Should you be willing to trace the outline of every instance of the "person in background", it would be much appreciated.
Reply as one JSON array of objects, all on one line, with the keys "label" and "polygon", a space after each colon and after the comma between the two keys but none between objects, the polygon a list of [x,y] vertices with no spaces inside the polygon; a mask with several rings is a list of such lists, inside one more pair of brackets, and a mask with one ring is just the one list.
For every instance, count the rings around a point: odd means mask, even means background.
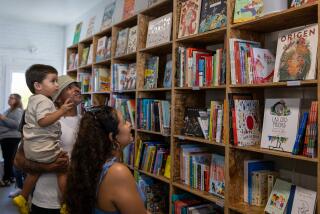
[{"label": "person in background", "polygon": [[18,94],[10,94],[8,101],[9,109],[4,112],[4,114],[0,114],[0,141],[2,153],[4,161],[4,174],[2,180],[0,180],[0,186],[8,186],[14,181],[13,166],[14,155],[15,155],[18,145],[21,139],[21,134],[18,129],[23,112],[23,109],[21,100],[21,96]]},{"label": "person in background", "polygon": [[28,173],[37,173],[41,174],[38,180],[33,193],[31,210],[31,214],[60,214],[60,208],[61,206],[59,198],[60,193],[58,188],[56,172],[64,171],[68,168],[69,158],[76,138],[79,122],[81,117],[78,113],[77,106],[82,102],[79,84],[74,80],[68,76],[62,75],[58,77],[59,90],[52,98],[58,109],[69,99],[74,103],[73,108],[66,113],[64,117],[61,117],[59,121],[61,125],[61,146],[64,152],[60,154],[58,158],[52,164],[45,164],[31,161],[25,158],[23,146],[19,146],[15,159],[15,166]]},{"label": "person in background", "polygon": [[72,152],[70,165],[67,179],[66,196],[67,211],[71,214],[86,214],[90,213],[101,214],[115,214],[119,213],[126,214],[144,214],[148,213],[144,206],[144,197],[141,191],[136,184],[134,178],[129,170],[124,164],[117,162],[122,149],[132,141],[131,124],[124,120],[120,112],[109,106],[90,108],[83,116],[80,123],[77,139]]}]

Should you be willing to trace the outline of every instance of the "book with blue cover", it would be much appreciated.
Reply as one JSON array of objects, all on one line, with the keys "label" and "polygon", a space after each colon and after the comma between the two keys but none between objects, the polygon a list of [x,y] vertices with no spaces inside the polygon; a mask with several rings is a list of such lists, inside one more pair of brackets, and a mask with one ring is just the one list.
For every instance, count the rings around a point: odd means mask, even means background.
[{"label": "book with blue cover", "polygon": [[199,33],[220,28],[225,27],[227,22],[227,13],[226,15],[227,7],[226,5],[227,1],[225,0],[202,0],[200,18],[200,20]]}]

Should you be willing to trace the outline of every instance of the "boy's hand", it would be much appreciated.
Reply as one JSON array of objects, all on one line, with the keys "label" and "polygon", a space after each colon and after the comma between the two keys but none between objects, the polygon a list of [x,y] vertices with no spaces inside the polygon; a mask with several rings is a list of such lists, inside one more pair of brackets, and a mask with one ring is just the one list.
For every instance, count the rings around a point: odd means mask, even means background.
[{"label": "boy's hand", "polygon": [[68,98],[60,108],[64,113],[65,113],[73,108],[74,103],[72,102],[70,98]]}]

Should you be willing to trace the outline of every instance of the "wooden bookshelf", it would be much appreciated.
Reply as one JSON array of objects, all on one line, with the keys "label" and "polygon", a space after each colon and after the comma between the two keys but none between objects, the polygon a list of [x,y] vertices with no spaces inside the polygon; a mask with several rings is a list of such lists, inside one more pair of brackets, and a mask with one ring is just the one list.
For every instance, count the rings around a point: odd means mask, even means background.
[{"label": "wooden bookshelf", "polygon": [[[136,89],[107,92],[96,92],[84,93],[84,96],[103,98],[118,94],[129,96],[137,101],[141,98],[167,99],[171,104],[171,128],[170,135],[164,135],[160,132],[144,130],[137,127],[137,117],[135,121],[135,127],[134,132],[135,138],[134,161],[137,150],[137,139],[150,140],[165,139],[169,141],[171,160],[171,178],[169,179],[129,166],[128,167],[135,172],[151,177],[168,185],[170,190],[169,200],[170,211],[172,207],[171,196],[176,193],[184,191],[224,207],[224,213],[264,213],[264,207],[251,206],[243,202],[243,161],[256,158],[265,159],[274,158],[276,164],[289,161],[303,167],[311,165],[318,169],[310,175],[315,175],[317,184],[317,198],[320,199],[320,165],[319,158],[310,158],[299,155],[295,155],[273,150],[263,149],[257,146],[236,147],[229,142],[229,114],[224,115],[223,141],[219,143],[201,138],[185,136],[181,133],[184,117],[185,107],[189,105],[196,107],[204,107],[208,98],[221,101],[226,100],[226,108],[229,113],[228,94],[236,92],[250,92],[254,93],[263,100],[269,94],[290,94],[290,98],[302,90],[303,96],[316,96],[316,100],[320,100],[320,78],[313,80],[272,83],[231,85],[231,69],[229,43],[229,38],[235,38],[259,41],[263,47],[268,33],[274,32],[313,23],[319,23],[320,15],[318,2],[295,8],[291,8],[284,11],[271,14],[249,21],[233,25],[233,13],[235,0],[227,0],[227,26],[222,28],[178,39],[178,31],[180,14],[181,0],[165,0],[152,6],[125,20],[121,21],[106,29],[67,48],[67,57],[73,52],[79,53],[79,66],[83,48],[93,43],[94,47],[94,55],[92,64],[73,69],[67,70],[67,74],[75,78],[80,70],[92,70],[99,65],[110,69],[115,63],[137,63]],[[209,193],[194,189],[181,183],[179,179],[180,162],[178,154],[179,150],[178,145],[181,141],[207,146],[225,156],[225,197],[221,198]],[[176,77],[177,47],[184,46],[204,47],[222,44],[226,50],[226,85],[203,87],[177,87]],[[172,54],[172,88],[164,88],[159,81],[157,89],[144,89],[144,74],[146,60],[152,56],[159,56],[162,62],[167,54]],[[148,26],[147,22],[173,11],[172,36],[171,41],[160,45],[146,48],[146,41]],[[115,56],[117,37],[118,32],[122,29],[134,26],[138,24],[138,35],[136,52],[119,56]],[[107,59],[100,62],[95,61],[97,40],[106,35],[112,37],[111,59]],[[159,63],[159,79],[162,79],[164,68],[163,64]],[[317,212],[320,213],[320,200],[317,200]],[[318,65],[317,77],[320,73],[320,69]],[[320,147],[318,143],[318,154],[320,154]],[[318,104],[318,113],[320,108]],[[320,137],[318,133],[318,142]]]}]

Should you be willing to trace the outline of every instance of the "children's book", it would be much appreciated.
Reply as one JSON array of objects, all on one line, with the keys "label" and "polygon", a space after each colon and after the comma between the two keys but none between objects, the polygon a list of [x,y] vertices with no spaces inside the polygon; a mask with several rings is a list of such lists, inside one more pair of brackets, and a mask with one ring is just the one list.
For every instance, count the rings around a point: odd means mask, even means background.
[{"label": "children's book", "polygon": [[310,190],[297,186],[296,186],[293,203],[292,205],[292,209],[291,213],[311,214],[315,213],[316,199],[317,193],[314,191]]},{"label": "children's book", "polygon": [[163,87],[166,88],[171,88],[172,82],[172,54],[168,54],[167,57],[167,61],[166,63],[164,76],[163,83]]},{"label": "children's book", "polygon": [[235,4],[233,21],[234,23],[238,23],[251,20],[256,18],[257,17],[262,15],[263,11],[264,1],[262,0],[235,0]]},{"label": "children's book", "polygon": [[82,25],[83,23],[81,22],[77,24],[75,30],[73,41],[73,44],[75,44],[79,42],[80,38]]},{"label": "children's book", "polygon": [[93,35],[94,31],[95,20],[96,16],[94,16],[90,18],[89,21],[87,30],[86,35],[86,37],[89,37]]},{"label": "children's book", "polygon": [[84,66],[88,64],[87,63],[89,52],[90,47],[86,47],[85,49],[84,47],[81,58],[81,62],[80,66]]},{"label": "children's book", "polygon": [[107,37],[105,36],[99,39],[98,40],[97,44],[96,57],[96,62],[100,62],[100,61],[104,60],[104,58],[106,50]]},{"label": "children's book", "polygon": [[146,43],[146,47],[150,47],[162,44],[170,41],[171,37],[172,21],[172,13],[170,13],[155,19],[149,22],[148,27],[147,39]]},{"label": "children's book", "polygon": [[123,13],[123,20],[124,20],[134,15],[135,5],[135,0],[124,0]]},{"label": "children's book", "polygon": [[154,56],[147,59],[145,67],[146,67],[145,69],[144,84],[144,88],[147,89],[157,88],[158,71],[159,63],[159,58],[158,56]]},{"label": "children's book", "polygon": [[133,63],[128,65],[128,70],[125,76],[123,89],[126,90],[135,89],[136,87],[136,63]]},{"label": "children's book", "polygon": [[274,82],[296,80],[312,80],[316,78],[316,65],[317,57],[318,35],[318,25],[314,24],[305,27],[299,30],[292,31],[284,34],[280,34],[278,38],[277,51],[275,65],[274,79],[273,80]]},{"label": "children's book", "polygon": [[189,0],[182,2],[180,14],[179,28],[178,33],[178,38],[193,35],[198,33],[199,24],[199,20],[201,7],[201,0]]},{"label": "children's book", "polygon": [[90,44],[89,51],[88,55],[87,64],[92,64],[93,60],[93,44]]},{"label": "children's book", "polygon": [[110,4],[109,4],[105,7],[103,16],[101,25],[100,29],[101,31],[108,28],[109,27],[111,27],[113,19],[113,15],[116,7],[116,2],[115,0]]},{"label": "children's book", "polygon": [[290,6],[291,7],[297,7],[307,4],[313,3],[317,1],[318,0],[292,0]]},{"label": "children's book", "polygon": [[115,55],[118,56],[120,56],[126,54],[127,47],[127,43],[128,39],[129,28],[126,28],[118,32],[117,42],[116,51]]},{"label": "children's book", "polygon": [[266,206],[264,211],[268,213],[277,214],[281,214],[285,213],[287,204],[289,199],[292,184],[288,182],[284,181],[280,179],[277,179],[275,184],[270,195]]},{"label": "children's book", "polygon": [[251,58],[252,56],[253,74],[253,82],[258,84],[261,83],[272,82],[274,74],[275,58],[271,52],[267,49],[256,48],[252,48],[252,53]]},{"label": "children's book", "polygon": [[226,26],[227,20],[227,13],[226,15],[227,7],[226,0],[202,0],[201,6],[200,21],[199,32],[204,32],[215,29],[221,28]]},{"label": "children's book", "polygon": [[137,45],[137,26],[133,26],[135,27],[130,28],[128,37],[127,54],[131,53],[136,51]]},{"label": "children's book", "polygon": [[210,186],[209,192],[213,194],[221,197],[224,198],[225,188],[225,180],[224,171],[225,163],[224,161],[225,157],[221,155],[217,154],[212,154],[211,160],[210,171],[210,182],[209,186]]},{"label": "children's book", "polygon": [[112,38],[110,37],[108,37],[106,45],[106,49],[104,58],[106,59],[110,59],[111,57],[111,52]]},{"label": "children's book", "polygon": [[261,147],[276,150],[287,152],[292,152],[297,134],[299,122],[300,104],[300,98],[280,98],[278,99],[266,99],[265,102],[264,116],[262,134],[261,143]]}]

